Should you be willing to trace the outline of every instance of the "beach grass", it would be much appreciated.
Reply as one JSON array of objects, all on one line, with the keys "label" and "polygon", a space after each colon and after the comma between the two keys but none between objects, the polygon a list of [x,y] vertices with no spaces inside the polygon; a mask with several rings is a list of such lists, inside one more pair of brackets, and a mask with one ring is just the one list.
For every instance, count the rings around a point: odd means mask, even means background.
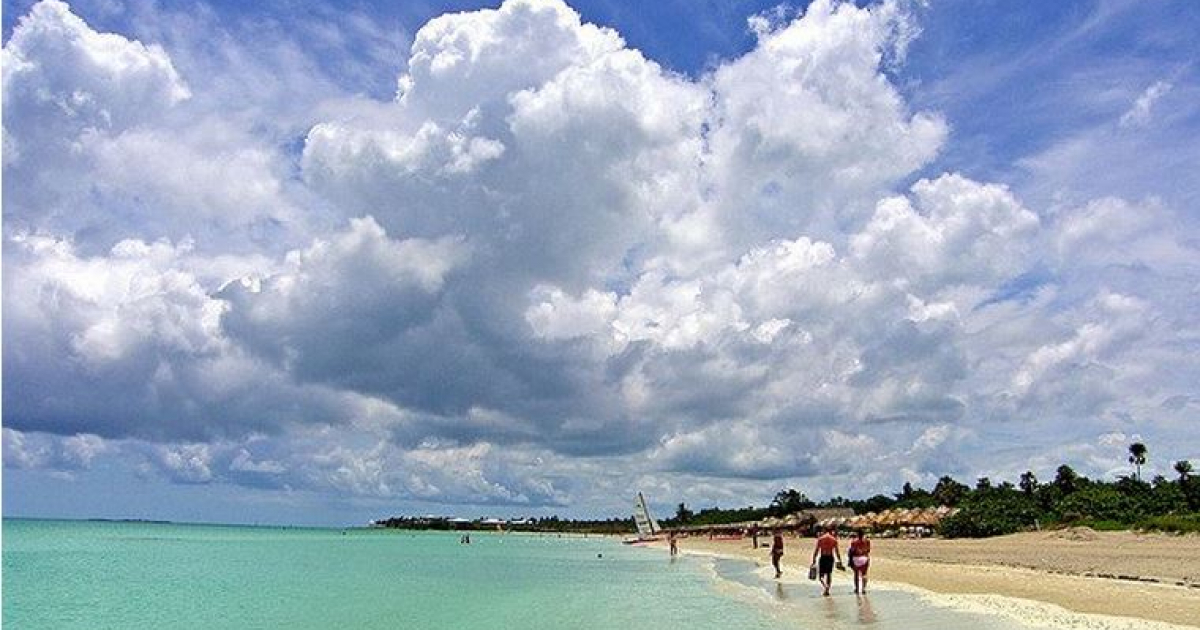
[{"label": "beach grass", "polygon": [[1170,533],[1200,533],[1200,513],[1187,514],[1166,515],[1147,518],[1137,523],[1135,530],[1148,531]]},{"label": "beach grass", "polygon": [[1094,530],[1099,531],[1123,531],[1131,529],[1130,523],[1116,520],[1085,520],[1070,524],[1072,526],[1078,526],[1089,527]]}]

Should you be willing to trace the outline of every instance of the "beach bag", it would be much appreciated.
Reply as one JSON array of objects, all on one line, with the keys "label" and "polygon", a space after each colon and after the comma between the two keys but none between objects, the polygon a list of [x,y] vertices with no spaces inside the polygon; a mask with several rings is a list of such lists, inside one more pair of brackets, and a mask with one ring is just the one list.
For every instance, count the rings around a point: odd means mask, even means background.
[{"label": "beach bag", "polygon": [[808,576],[808,580],[816,580],[818,575],[818,570],[816,565],[811,565],[809,569]]}]

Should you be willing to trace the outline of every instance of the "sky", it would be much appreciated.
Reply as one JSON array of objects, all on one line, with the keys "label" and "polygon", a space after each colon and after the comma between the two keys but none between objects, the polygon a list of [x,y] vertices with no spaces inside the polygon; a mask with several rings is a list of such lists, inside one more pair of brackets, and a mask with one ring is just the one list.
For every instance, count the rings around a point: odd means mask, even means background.
[{"label": "sky", "polygon": [[397,514],[624,516],[640,489],[654,508],[765,505],[779,488],[796,487],[815,499],[897,492],[904,482],[931,488],[939,477],[1013,479],[1026,469],[1048,479],[1062,462],[1099,479],[1128,474],[1127,444],[1142,440],[1150,449],[1144,475],[1170,474],[1173,461],[1200,458],[1200,39],[1200,6],[1193,2],[944,0],[841,3],[577,1],[301,3],[3,0],[3,515],[9,516],[346,525]]}]

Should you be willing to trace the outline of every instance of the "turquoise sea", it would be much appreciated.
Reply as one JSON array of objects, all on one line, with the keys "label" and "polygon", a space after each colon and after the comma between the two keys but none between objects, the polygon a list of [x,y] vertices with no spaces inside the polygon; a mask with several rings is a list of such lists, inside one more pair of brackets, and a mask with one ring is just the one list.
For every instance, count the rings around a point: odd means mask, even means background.
[{"label": "turquoise sea", "polygon": [[821,598],[809,584],[782,586],[760,577],[749,563],[687,556],[672,561],[663,550],[623,546],[615,539],[473,533],[471,545],[460,545],[458,534],[354,529],[350,530],[4,519],[3,524],[3,624],[15,630],[114,629],[408,629],[509,628],[525,630],[580,628],[604,630],[654,628],[722,629],[871,627],[876,629],[951,628],[1006,630],[1022,627],[987,616],[928,605],[909,592],[880,590],[863,599],[853,596],[844,580],[836,597]]}]

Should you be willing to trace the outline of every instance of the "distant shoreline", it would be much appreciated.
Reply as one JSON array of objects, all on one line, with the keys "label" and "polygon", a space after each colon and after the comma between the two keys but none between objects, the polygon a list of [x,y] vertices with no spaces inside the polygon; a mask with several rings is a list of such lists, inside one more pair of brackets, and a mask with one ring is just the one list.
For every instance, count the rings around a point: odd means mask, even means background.
[{"label": "distant shoreline", "polygon": [[421,528],[405,528],[364,525],[313,525],[250,523],[234,523],[207,521],[177,521],[156,519],[88,517],[84,518],[72,518],[4,515],[2,521],[13,521],[112,524],[149,525],[270,529],[373,532],[470,533],[474,534],[537,535],[560,535],[564,537],[595,537],[620,538],[633,535],[633,533],[591,532],[542,530],[521,528],[499,531],[494,528],[482,527],[456,529],[435,527]]},{"label": "distant shoreline", "polygon": [[28,516],[14,516],[4,515],[2,521],[22,521],[41,522],[132,524],[213,527],[277,529],[346,531],[355,530],[366,530],[371,528],[363,525],[342,526],[332,525],[273,524],[269,523],[238,523],[207,521],[179,521],[156,519],[84,517],[76,518]]}]

